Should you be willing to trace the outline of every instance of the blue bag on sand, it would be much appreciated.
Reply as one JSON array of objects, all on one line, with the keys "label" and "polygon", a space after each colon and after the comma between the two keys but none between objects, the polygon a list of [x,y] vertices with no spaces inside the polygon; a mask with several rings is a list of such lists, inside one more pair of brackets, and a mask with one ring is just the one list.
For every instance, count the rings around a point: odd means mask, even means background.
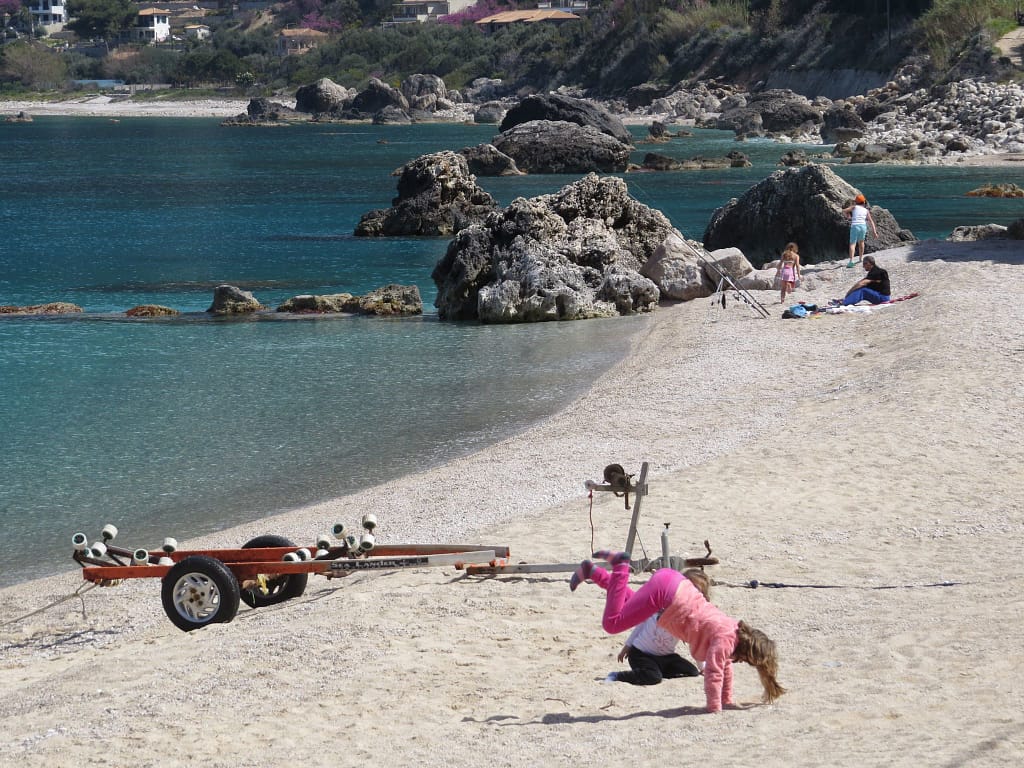
[{"label": "blue bag on sand", "polygon": [[806,308],[802,305],[796,305],[789,308],[789,311],[793,317],[799,318],[803,318],[807,316],[808,312]]}]

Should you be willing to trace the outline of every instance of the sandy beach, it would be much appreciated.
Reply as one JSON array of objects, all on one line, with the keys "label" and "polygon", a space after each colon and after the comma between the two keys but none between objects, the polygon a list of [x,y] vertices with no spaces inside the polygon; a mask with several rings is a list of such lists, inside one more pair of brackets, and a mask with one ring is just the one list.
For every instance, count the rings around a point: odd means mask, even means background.
[{"label": "sandy beach", "polygon": [[[876,254],[892,278],[894,294],[919,297],[866,311],[782,322],[775,292],[758,293],[775,316],[763,321],[742,303],[704,300],[660,308],[625,360],[566,410],[518,436],[445,467],[191,542],[183,546],[236,546],[255,535],[274,532],[308,544],[338,521],[354,526],[367,510],[377,513],[379,543],[476,543],[509,545],[515,562],[576,562],[595,548],[623,546],[631,513],[620,498],[597,493],[591,506],[582,484],[614,461],[636,473],[645,460],[650,468],[635,557],[659,555],[662,525],[669,522],[673,554],[701,556],[706,538],[721,563],[711,567],[714,603],[777,640],[786,695],[773,705],[759,705],[760,685],[752,667],[736,665],[736,695],[746,707],[708,716],[699,679],[672,680],[650,688],[603,682],[625,637],[604,635],[599,625],[604,592],[589,584],[570,594],[567,573],[469,577],[451,566],[366,573],[331,581],[315,576],[302,597],[258,611],[242,606],[235,621],[184,634],[169,622],[161,609],[159,581],[146,579],[90,590],[29,616],[83,586],[78,574],[61,575],[0,591],[0,753],[6,766],[222,766],[487,765],[575,766],[613,763],[793,766],[1009,766],[1024,760],[1024,659],[1017,636],[1024,613],[1020,564],[1024,551],[1022,357],[1024,251],[1019,240],[958,244],[930,241]],[[813,291],[798,291],[795,299],[824,303],[855,280],[855,272],[839,263]]]}]

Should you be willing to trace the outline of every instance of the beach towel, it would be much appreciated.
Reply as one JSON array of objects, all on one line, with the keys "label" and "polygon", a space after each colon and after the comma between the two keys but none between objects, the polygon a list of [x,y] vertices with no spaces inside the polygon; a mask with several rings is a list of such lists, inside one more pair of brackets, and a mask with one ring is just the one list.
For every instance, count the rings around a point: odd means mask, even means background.
[{"label": "beach towel", "polygon": [[914,298],[919,296],[919,293],[915,293],[917,292],[895,298],[891,298],[888,302],[883,302],[886,304],[890,304]]}]

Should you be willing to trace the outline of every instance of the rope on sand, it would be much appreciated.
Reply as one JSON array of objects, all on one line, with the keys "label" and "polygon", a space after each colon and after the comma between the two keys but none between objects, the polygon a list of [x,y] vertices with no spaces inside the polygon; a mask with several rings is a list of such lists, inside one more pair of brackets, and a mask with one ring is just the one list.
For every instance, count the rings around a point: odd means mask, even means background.
[{"label": "rope on sand", "polygon": [[876,590],[905,589],[960,586],[970,584],[970,582],[945,581],[932,583],[918,584],[886,585],[875,586],[857,585],[807,584],[789,584],[777,582],[764,582],[754,579],[743,583],[733,583],[715,580],[711,581],[713,586],[756,589],[760,587],[769,588],[827,589],[853,589]]},{"label": "rope on sand", "polygon": [[4,627],[19,622],[46,611],[62,603],[77,597],[81,600],[83,619],[86,616],[84,599],[83,594],[98,585],[94,583],[86,583],[81,586],[72,593],[60,598],[53,602],[43,607],[22,616],[0,623],[0,627]]}]

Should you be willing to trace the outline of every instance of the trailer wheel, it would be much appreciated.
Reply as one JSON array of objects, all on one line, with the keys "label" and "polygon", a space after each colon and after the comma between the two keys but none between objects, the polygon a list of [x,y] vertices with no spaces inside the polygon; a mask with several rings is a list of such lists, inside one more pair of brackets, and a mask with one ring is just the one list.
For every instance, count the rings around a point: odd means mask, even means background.
[{"label": "trailer wheel", "polygon": [[[240,595],[243,602],[252,608],[258,608],[277,604],[302,595],[306,589],[309,574],[290,574],[270,575],[266,580],[267,593],[265,594],[258,586],[242,590]],[[243,545],[242,549],[269,547],[295,547],[294,543],[285,537],[276,535],[265,535],[254,538]]]},{"label": "trailer wheel", "polygon": [[235,576],[223,562],[212,557],[201,555],[193,555],[183,559],[172,567],[162,580],[162,601],[165,612],[172,623],[186,632],[215,623],[228,623],[236,616],[239,603],[239,587]]}]

